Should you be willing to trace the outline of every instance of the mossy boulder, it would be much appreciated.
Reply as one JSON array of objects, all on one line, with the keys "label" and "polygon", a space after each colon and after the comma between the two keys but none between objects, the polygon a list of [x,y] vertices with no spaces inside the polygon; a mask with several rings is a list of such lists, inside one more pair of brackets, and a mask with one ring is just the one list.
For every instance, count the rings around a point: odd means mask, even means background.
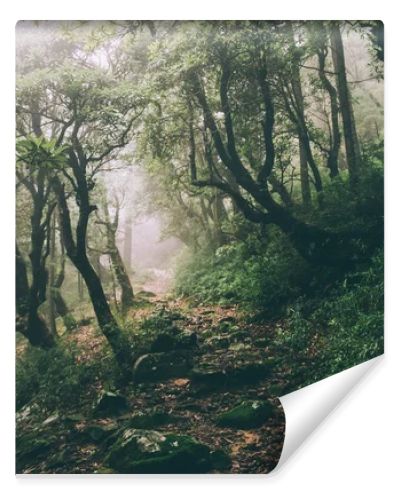
[{"label": "mossy boulder", "polygon": [[256,428],[264,424],[270,418],[271,418],[274,412],[274,408],[272,404],[267,401],[254,400],[252,401],[244,401],[239,405],[227,411],[222,413],[217,417],[216,422],[220,427],[227,427],[239,429],[249,429]]},{"label": "mossy boulder", "polygon": [[94,410],[94,414],[97,416],[114,416],[119,415],[124,412],[128,410],[128,404],[127,399],[123,396],[119,394],[109,391],[103,391],[100,395],[95,405]]},{"label": "mossy boulder", "polygon": [[55,441],[55,437],[51,437],[43,434],[38,436],[36,433],[29,433],[17,437],[16,442],[16,472],[18,473],[22,472],[28,466],[33,463],[36,465],[43,459],[44,459],[53,448]]},{"label": "mossy boulder", "polygon": [[176,338],[170,334],[163,333],[156,336],[150,347],[150,351],[154,353],[155,352],[167,352],[175,350],[177,342]]},{"label": "mossy boulder", "polygon": [[[270,359],[253,359],[244,355],[244,359],[234,358],[228,362],[226,366],[222,367],[218,359],[219,358],[202,361],[190,371],[189,376],[193,383],[202,386],[211,390],[223,387],[232,387],[255,383],[265,378],[270,375],[275,362]],[[237,351],[232,351],[235,355]],[[244,353],[248,352],[245,349]]]},{"label": "mossy boulder", "polygon": [[186,376],[189,372],[193,365],[192,358],[192,353],[184,350],[175,351],[158,353],[151,353],[140,356],[134,364],[133,371],[134,381],[138,383],[165,380],[172,378]]},{"label": "mossy boulder", "polygon": [[114,433],[118,430],[118,425],[114,422],[103,425],[99,424],[93,424],[89,425],[83,429],[80,433],[81,437],[86,441],[97,443],[101,443]]},{"label": "mossy boulder", "polygon": [[198,347],[197,342],[197,336],[194,332],[190,335],[185,335],[180,333],[163,333],[156,336],[150,347],[150,351],[154,353],[163,352],[168,352],[176,350],[187,350],[194,349]]},{"label": "mossy boulder", "polygon": [[131,428],[125,430],[111,448],[104,463],[117,472],[122,473],[205,473],[213,468],[211,451],[207,446],[186,435],[166,434],[157,431],[136,429]]},{"label": "mossy boulder", "polygon": [[154,411],[149,413],[138,412],[132,416],[129,420],[129,426],[133,428],[142,429],[152,429],[175,422],[177,418],[170,414],[165,412],[159,411]]}]

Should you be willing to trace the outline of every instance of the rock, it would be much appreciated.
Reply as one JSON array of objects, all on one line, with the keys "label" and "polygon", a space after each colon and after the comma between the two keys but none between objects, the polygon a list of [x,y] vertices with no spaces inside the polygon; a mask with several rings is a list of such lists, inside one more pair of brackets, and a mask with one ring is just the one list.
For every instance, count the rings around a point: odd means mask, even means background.
[{"label": "rock", "polygon": [[16,413],[16,421],[18,422],[22,422],[28,419],[32,416],[33,410],[37,410],[38,409],[38,405],[34,403],[32,404],[28,403],[21,408]]},{"label": "rock", "polygon": [[46,437],[39,435],[38,437],[37,433],[31,433],[20,436],[18,436],[16,440],[16,469],[17,473],[22,472],[32,461],[37,465],[40,461],[46,457],[54,445],[55,439],[54,437]]},{"label": "rock", "polygon": [[150,347],[150,351],[153,352],[166,352],[170,351],[175,350],[177,342],[175,338],[172,335],[168,334],[159,334],[152,343]]},{"label": "rock", "polygon": [[60,415],[57,413],[53,413],[55,414],[50,415],[47,419],[43,421],[42,426],[45,426],[50,425],[60,420]]},{"label": "rock", "polygon": [[111,448],[105,463],[117,472],[124,473],[147,473],[151,474],[158,473],[204,473],[212,470],[211,450],[205,445],[198,442],[191,437],[186,435],[164,434],[157,431],[130,428],[125,430]]},{"label": "rock", "polygon": [[157,428],[164,425],[171,423],[177,420],[174,416],[165,412],[157,411],[153,411],[155,412],[147,413],[139,412],[133,415],[129,420],[129,427],[140,429],[148,429]]},{"label": "rock", "polygon": [[179,334],[179,336],[175,335],[167,334],[163,333],[158,335],[155,339],[151,345],[150,350],[152,352],[169,352],[175,350],[183,350],[194,349],[198,347],[197,340],[197,336],[195,332],[189,335],[183,335]]},{"label": "rock", "polygon": [[235,384],[247,384],[254,383],[266,377],[271,373],[271,369],[273,365],[273,361],[268,359],[268,360],[247,364],[243,364],[235,368],[231,371],[231,375]]},{"label": "rock", "polygon": [[183,377],[188,374],[193,365],[192,357],[192,353],[184,350],[146,354],[139,357],[134,365],[133,371],[134,381],[137,383],[152,381],[166,380],[170,378]]},{"label": "rock", "polygon": [[81,437],[85,440],[92,441],[90,442],[98,443],[102,442],[118,430],[118,425],[115,423],[111,423],[104,425],[96,424],[90,425],[83,429],[80,433]]},{"label": "rock", "polygon": [[250,384],[254,383],[266,377],[270,374],[273,363],[268,359],[263,360],[259,359],[245,359],[242,363],[239,359],[236,363],[226,364],[223,368],[213,363],[202,363],[191,370],[189,376],[194,384],[199,384],[210,390],[217,389],[223,387],[229,387]]},{"label": "rock", "polygon": [[191,381],[195,384],[200,384],[205,386],[210,389],[214,389],[219,388],[225,386],[228,382],[228,378],[226,372],[222,370],[209,369],[200,367],[201,368],[194,368],[190,373],[190,377]]},{"label": "rock", "polygon": [[218,471],[226,471],[230,469],[232,465],[232,461],[230,456],[225,451],[221,450],[216,450],[211,452],[211,461],[214,469]]},{"label": "rock", "polygon": [[224,427],[229,427],[239,429],[250,429],[258,427],[264,424],[274,413],[274,408],[272,404],[267,401],[256,400],[252,401],[244,401],[239,405],[219,415],[216,420],[217,425]]},{"label": "rock", "polygon": [[95,406],[94,410],[94,414],[100,416],[113,416],[118,415],[128,410],[128,405],[127,400],[124,396],[108,391],[104,391],[100,396]]}]

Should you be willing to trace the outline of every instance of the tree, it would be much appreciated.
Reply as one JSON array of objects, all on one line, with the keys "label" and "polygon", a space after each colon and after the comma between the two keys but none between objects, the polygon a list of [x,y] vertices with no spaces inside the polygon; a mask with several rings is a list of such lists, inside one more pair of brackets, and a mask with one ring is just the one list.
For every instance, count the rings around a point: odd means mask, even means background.
[{"label": "tree", "polygon": [[[348,266],[356,252],[357,241],[363,235],[356,231],[333,232],[304,221],[273,196],[269,179],[275,168],[275,138],[277,133],[274,116],[274,109],[279,109],[279,118],[284,114],[299,125],[299,132],[305,134],[303,144],[309,147],[308,159],[313,166],[308,125],[300,117],[295,103],[287,102],[291,94],[279,92],[282,86],[287,87],[290,81],[281,78],[292,78],[292,74],[286,70],[287,59],[281,51],[274,26],[267,24],[262,29],[243,22],[239,29],[230,23],[217,23],[204,27],[200,22],[195,36],[192,32],[176,31],[176,39],[160,43],[160,52],[156,56],[166,61],[159,82],[156,75],[155,86],[164,96],[163,104],[157,107],[161,116],[155,132],[163,143],[152,151],[163,162],[175,153],[165,149],[169,134],[177,135],[177,128],[181,126],[180,137],[186,137],[186,143],[175,144],[175,149],[186,151],[187,164],[193,184],[198,187],[214,187],[227,194],[248,220],[265,225],[276,224],[287,236],[303,257],[315,263],[336,266]],[[205,162],[201,160],[206,154],[201,123],[211,139],[213,162]],[[162,123],[173,123],[174,131],[161,127]],[[256,146],[259,139],[263,147]],[[265,49],[266,45],[270,47],[269,53]]]},{"label": "tree", "polygon": [[358,185],[361,173],[361,153],[357,135],[352,102],[347,80],[343,43],[340,26],[338,22],[332,22],[330,28],[330,33],[332,58],[337,80],[338,95],[342,119],[347,161],[351,186],[356,190]]},{"label": "tree", "polygon": [[106,248],[102,251],[109,255],[114,273],[121,291],[121,301],[122,313],[125,314],[129,308],[133,306],[134,302],[134,295],[131,283],[124,263],[117,245],[117,234],[119,222],[120,208],[120,201],[116,195],[114,198],[114,202],[113,206],[114,212],[114,217],[111,219],[109,211],[108,201],[104,195],[101,204],[102,216],[97,211],[97,224],[104,226],[106,234]]},{"label": "tree", "polygon": [[[32,93],[34,95],[35,113],[49,121],[43,133],[54,137],[52,144],[65,152],[63,164],[52,170],[51,185],[57,201],[61,230],[66,254],[82,276],[86,284],[100,328],[107,339],[123,372],[127,375],[131,368],[131,354],[129,346],[112,314],[106,299],[102,284],[88,257],[87,250],[87,232],[90,216],[97,208],[91,201],[91,193],[95,185],[95,177],[97,173],[108,166],[116,156],[116,152],[128,144],[133,124],[143,110],[144,101],[132,91],[132,87],[125,81],[117,81],[110,70],[86,63],[81,65],[74,57],[74,52],[53,68],[36,70],[24,77],[19,85],[21,89],[18,95],[19,120],[23,124],[26,113],[31,112]],[[77,213],[77,220],[75,228],[71,212],[72,206]]]},{"label": "tree", "polygon": [[[21,303],[18,312],[22,315],[28,315],[22,332],[32,344],[44,347],[52,347],[55,343],[55,332],[49,330],[44,320],[40,317],[39,310],[40,305],[46,300],[46,292],[48,281],[48,273],[46,267],[46,260],[50,251],[50,232],[51,218],[56,204],[54,199],[49,180],[51,169],[63,162],[64,148],[56,146],[54,141],[47,141],[41,136],[40,122],[37,117],[33,117],[34,128],[39,137],[31,137],[17,141],[17,173],[18,187],[23,186],[30,195],[32,204],[32,212],[30,220],[30,251],[29,256],[31,265],[32,277],[29,289],[29,300],[26,299],[26,287],[27,277],[22,279],[20,298],[16,300]],[[17,263],[22,275],[26,275],[26,267],[19,250],[17,256]]]}]

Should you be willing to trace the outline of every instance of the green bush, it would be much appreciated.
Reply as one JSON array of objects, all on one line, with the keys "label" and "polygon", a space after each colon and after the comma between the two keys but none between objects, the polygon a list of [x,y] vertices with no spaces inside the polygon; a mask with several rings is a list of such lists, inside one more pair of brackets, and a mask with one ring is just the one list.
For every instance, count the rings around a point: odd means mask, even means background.
[{"label": "green bush", "polygon": [[378,251],[368,267],[346,275],[343,280],[332,285],[325,295],[319,299],[310,301],[307,297],[300,298],[294,307],[290,309],[284,328],[277,332],[276,344],[282,350],[282,363],[291,366],[293,390],[311,383],[368,360],[383,353],[384,345],[383,329],[384,319],[383,251]]},{"label": "green bush", "polygon": [[115,373],[114,358],[107,353],[103,353],[99,356],[79,361],[82,352],[74,345],[69,344],[65,345],[60,341],[59,345],[49,350],[44,350],[28,346],[24,354],[17,358],[16,369],[16,406],[17,410],[31,401],[39,402],[40,406],[50,411],[61,408],[69,408],[92,400],[98,390],[99,380],[103,385],[106,380],[112,380]]},{"label": "green bush", "polygon": [[255,236],[250,236],[243,242],[234,242],[219,248],[215,254],[205,253],[199,253],[188,259],[178,270],[176,280],[176,292],[189,297],[199,302],[208,303],[239,303],[244,306],[259,307],[277,313],[282,305],[298,296],[303,286],[310,281],[310,267],[293,249],[286,239],[271,227],[269,238],[261,239]]}]

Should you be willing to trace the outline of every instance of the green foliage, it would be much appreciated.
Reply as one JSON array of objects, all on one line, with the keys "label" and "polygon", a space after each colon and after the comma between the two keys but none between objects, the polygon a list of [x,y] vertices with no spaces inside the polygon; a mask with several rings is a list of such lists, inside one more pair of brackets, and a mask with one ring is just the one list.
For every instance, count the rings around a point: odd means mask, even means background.
[{"label": "green foliage", "polygon": [[177,292],[203,302],[235,303],[268,309],[277,313],[280,306],[298,295],[304,283],[308,282],[310,270],[308,265],[293,249],[286,239],[276,231],[270,230],[270,238],[264,239],[251,235],[243,242],[235,242],[224,246],[218,249],[215,255],[207,253],[197,254],[190,259],[178,270],[176,284]]},{"label": "green foliage", "polygon": [[112,356],[106,353],[85,359],[82,350],[70,343],[63,345],[61,340],[57,346],[49,350],[44,350],[28,346],[24,354],[17,358],[16,371],[16,406],[17,410],[26,404],[32,401],[39,403],[41,407],[49,411],[68,408],[77,405],[82,405],[87,401],[92,402],[98,388],[99,381],[111,380],[116,370]]},{"label": "green foliage", "polygon": [[383,353],[384,299],[383,274],[383,251],[378,251],[368,266],[355,272],[347,274],[344,278],[333,284],[323,297],[311,299],[307,297],[300,298],[290,310],[284,326],[277,329],[276,345],[282,350],[281,363],[291,365],[293,389],[299,388],[368,360]]},{"label": "green foliage", "polygon": [[51,139],[49,140],[44,137],[29,136],[28,138],[19,140],[16,145],[17,153],[17,160],[28,167],[48,169],[55,168],[60,168],[64,166],[66,162],[66,153],[67,146],[57,146],[56,139]]}]

